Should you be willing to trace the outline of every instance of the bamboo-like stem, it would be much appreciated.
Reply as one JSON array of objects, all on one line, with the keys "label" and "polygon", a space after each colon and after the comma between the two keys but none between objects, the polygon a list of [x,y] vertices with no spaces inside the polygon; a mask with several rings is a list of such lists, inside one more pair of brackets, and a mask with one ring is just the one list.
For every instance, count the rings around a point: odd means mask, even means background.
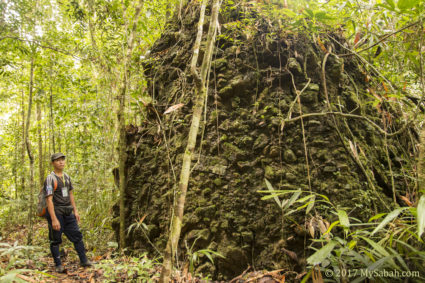
[{"label": "bamboo-like stem", "polygon": [[41,100],[39,99],[36,106],[36,112],[37,126],[38,146],[38,154],[39,174],[39,183],[38,187],[42,187],[44,183],[44,179],[43,160],[43,140],[42,135],[41,120],[42,116],[41,105]]},{"label": "bamboo-like stem", "polygon": [[[308,157],[308,152],[306,139],[304,123],[303,119],[301,118],[301,126],[303,139],[303,143],[305,156],[306,163],[307,175],[309,188],[310,192],[312,190],[311,183],[310,169]],[[303,116],[302,107],[300,96],[301,96],[302,92],[307,88],[311,81],[311,79],[308,80],[308,81],[302,90],[303,91],[298,91],[296,87],[294,76],[291,72],[288,73],[290,73],[293,86],[296,93],[296,100],[298,104],[299,108],[299,116],[302,117]],[[291,115],[290,111],[287,115]]]},{"label": "bamboo-like stem", "polygon": [[[21,155],[22,169],[24,168],[25,164],[25,148],[26,150],[25,135],[26,131],[25,130],[25,101],[24,103],[25,97],[24,90],[22,90],[22,102],[21,106],[22,124],[22,136]],[[21,176],[21,193],[24,193],[25,189],[25,177],[24,170],[23,170],[20,172]]]},{"label": "bamboo-like stem", "polygon": [[53,110],[53,93],[52,86],[50,86],[49,106],[50,110],[50,134],[51,132],[50,138],[52,145],[52,151],[53,153],[56,152],[55,139],[54,127]]},{"label": "bamboo-like stem", "polygon": [[[172,217],[170,234],[164,254],[163,268],[161,273],[160,282],[166,283],[170,282],[173,262],[173,255],[177,254],[178,241],[180,236],[183,218],[186,195],[190,176],[191,160],[195,150],[196,142],[203,110],[205,96],[207,95],[205,81],[210,68],[210,63],[215,40],[218,16],[220,4],[219,0],[214,0],[212,6],[211,21],[208,32],[206,48],[203,59],[201,69],[201,75],[196,71],[196,65],[202,34],[202,28],[204,17],[202,13],[198,26],[198,33],[194,48],[194,54],[192,58],[191,71],[195,81],[195,93],[192,120],[189,132],[187,146],[184,154],[177,195],[178,199],[174,206],[174,214]],[[204,0],[201,7],[201,13],[205,12],[206,1]]]},{"label": "bamboo-like stem", "polygon": [[417,166],[418,184],[418,191],[422,193],[425,191],[425,126],[422,126],[422,128],[420,132],[420,144],[419,149]]},{"label": "bamboo-like stem", "polygon": [[31,60],[30,71],[29,96],[28,111],[25,130],[25,141],[27,152],[29,158],[30,164],[30,205],[28,213],[28,219],[30,228],[28,233],[27,242],[28,244],[32,244],[33,226],[33,213],[34,191],[34,158],[29,137],[29,131],[31,115],[32,105],[33,87],[34,65],[34,59],[32,56]]}]

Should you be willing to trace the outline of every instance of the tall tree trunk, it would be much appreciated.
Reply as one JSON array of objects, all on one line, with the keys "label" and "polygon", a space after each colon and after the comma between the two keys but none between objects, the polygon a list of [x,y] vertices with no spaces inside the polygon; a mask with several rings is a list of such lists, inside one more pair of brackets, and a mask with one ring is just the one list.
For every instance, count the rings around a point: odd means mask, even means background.
[{"label": "tall tree trunk", "polygon": [[64,150],[64,154],[68,154],[69,148],[69,139],[67,139],[66,131],[66,127],[63,127],[63,136]]},{"label": "tall tree trunk", "polygon": [[[47,161],[46,163],[50,150],[50,139],[49,137],[50,133],[49,129],[49,125],[48,123],[44,123],[44,147],[43,152],[44,150],[43,163],[43,174],[45,177],[48,172],[49,167]],[[48,113],[48,111],[46,105],[47,104],[44,104],[43,111],[44,113]]]},{"label": "tall tree trunk", "polygon": [[[86,176],[87,161],[88,159],[86,158],[87,154],[87,146],[88,146],[85,142],[83,146],[82,165],[82,172],[81,176]],[[88,119],[86,111],[87,111],[86,106],[86,99],[84,99],[83,102],[83,112],[86,117],[86,123],[84,123],[83,128],[83,133],[84,137],[88,137],[87,128],[87,123]],[[90,190],[92,189],[92,185],[90,186],[89,187],[86,183],[86,190],[85,207],[88,208],[89,206]],[[88,182],[91,184],[92,184],[92,182]]]},{"label": "tall tree trunk", "polygon": [[417,166],[418,178],[418,192],[424,191],[425,189],[425,126],[422,126],[422,128],[420,132],[420,144],[419,149]]},{"label": "tall tree trunk", "polygon": [[[19,152],[20,151],[16,150],[14,152],[14,160],[12,170],[14,178],[15,200],[19,199],[18,198],[18,166]],[[15,136],[15,149],[18,149],[19,141],[19,131],[18,131]],[[17,119],[15,127],[15,129],[18,129],[19,127],[19,119]]]},{"label": "tall tree trunk", "polygon": [[50,132],[51,134],[50,139],[52,143],[52,147],[53,153],[56,152],[55,139],[54,125],[53,112],[53,100],[52,87],[51,85],[50,90],[49,104],[50,112]]},{"label": "tall tree trunk", "polygon": [[21,193],[25,192],[25,150],[26,146],[25,141],[25,105],[24,98],[25,100],[24,94],[24,90],[22,90],[22,107],[21,105],[22,113],[21,111],[22,117],[22,136],[21,155],[21,172],[20,170],[21,178]]},{"label": "tall tree trunk", "polygon": [[190,171],[192,156],[195,152],[196,141],[203,110],[205,98],[207,94],[206,78],[209,71],[213,48],[215,41],[217,24],[220,5],[219,0],[214,0],[212,6],[211,21],[208,33],[206,47],[201,67],[201,74],[199,75],[196,69],[196,64],[199,52],[199,48],[202,35],[202,29],[205,11],[206,1],[204,0],[201,7],[201,13],[198,28],[198,33],[194,48],[194,54],[192,59],[191,68],[192,75],[195,79],[195,93],[192,120],[187,143],[186,149],[184,154],[177,195],[179,199],[175,202],[174,213],[171,223],[170,234],[164,254],[163,268],[161,273],[160,282],[170,282],[173,263],[173,258],[177,253],[177,247],[180,236],[184,212],[185,201],[191,169]]},{"label": "tall tree trunk", "polygon": [[119,174],[120,196],[120,240],[119,238],[121,251],[125,246],[125,190],[126,186],[125,163],[127,158],[126,149],[125,115],[126,93],[130,79],[131,72],[130,64],[135,38],[137,23],[144,1],[140,0],[136,8],[128,38],[127,45],[127,51],[124,57],[123,64],[122,80],[119,92],[119,107],[117,115],[119,126]]},{"label": "tall tree trunk", "polygon": [[59,126],[57,131],[58,137],[57,142],[58,148],[58,152],[61,152],[62,150],[61,146],[62,142],[61,129]]},{"label": "tall tree trunk", "polygon": [[41,119],[42,114],[41,111],[41,103],[40,98],[37,102],[36,108],[37,112],[36,110],[37,118],[36,116],[37,121],[37,125],[38,143],[39,166],[39,185],[38,187],[42,188],[44,181],[43,158],[43,144]]},{"label": "tall tree trunk", "polygon": [[29,131],[31,115],[32,102],[33,88],[34,62],[34,58],[32,58],[31,61],[30,73],[29,94],[28,111],[25,130],[25,141],[27,152],[29,158],[30,164],[30,205],[28,214],[29,228],[28,236],[27,241],[28,244],[32,244],[33,224],[33,217],[34,187],[34,158],[29,138]]}]

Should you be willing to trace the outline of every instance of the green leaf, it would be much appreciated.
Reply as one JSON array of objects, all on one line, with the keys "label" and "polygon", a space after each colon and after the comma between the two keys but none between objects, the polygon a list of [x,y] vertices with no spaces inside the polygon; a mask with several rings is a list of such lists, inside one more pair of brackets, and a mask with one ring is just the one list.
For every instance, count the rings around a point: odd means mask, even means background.
[{"label": "green leaf", "polygon": [[276,201],[276,197],[282,195],[283,193],[278,192],[280,193],[275,193],[268,195],[262,197],[261,200],[267,200],[273,198],[275,198]]},{"label": "green leaf", "polygon": [[286,204],[282,209],[285,210],[287,209],[297,200],[301,193],[301,190],[300,190],[296,192],[295,192]]},{"label": "green leaf", "polygon": [[291,10],[287,9],[282,9],[282,11],[281,9],[282,13],[291,18],[294,18],[298,15]]},{"label": "green leaf", "polygon": [[296,202],[304,202],[310,199],[311,198],[315,197],[315,195],[313,194],[309,194],[311,195],[308,195],[302,198],[297,200]]},{"label": "green leaf", "polygon": [[328,202],[330,203],[330,201],[328,197],[322,194],[317,194],[320,196]]},{"label": "green leaf", "polygon": [[308,280],[311,276],[312,270],[311,268],[306,275],[305,275],[300,283],[304,283],[308,282]]},{"label": "green leaf", "polygon": [[314,206],[315,202],[315,196],[310,203],[309,203],[307,208],[306,210],[306,214],[308,214]]},{"label": "green leaf", "polygon": [[395,5],[394,0],[385,0],[385,1],[390,7],[393,12],[395,9]]},{"label": "green leaf", "polygon": [[336,221],[335,221],[332,223],[324,234],[328,234],[332,229],[333,227],[340,223],[340,221],[338,220]]},{"label": "green leaf", "polygon": [[387,214],[385,213],[379,213],[381,214],[377,214],[372,217],[367,221],[370,222],[374,220],[378,219]]},{"label": "green leaf", "polygon": [[399,253],[398,253],[393,249],[389,247],[389,249],[390,249],[392,253],[405,270],[409,270],[409,268],[404,260]]},{"label": "green leaf", "polygon": [[[273,194],[274,190],[274,189],[269,181],[265,178],[266,185],[270,192],[271,191]],[[282,207],[282,204],[280,200],[277,196],[277,195],[274,194],[273,197],[276,202],[279,206],[280,207]]]},{"label": "green leaf", "polygon": [[15,277],[19,274],[27,271],[31,271],[28,269],[18,269],[10,271],[9,272],[4,275],[5,276],[0,277],[0,282],[8,283],[8,282],[12,283],[13,282],[28,282],[24,280],[23,280],[18,277]]},{"label": "green leaf", "polygon": [[305,205],[300,206],[295,209],[289,211],[285,213],[285,217],[286,216],[292,215],[291,214],[301,210],[305,208],[306,206],[308,210],[308,207],[307,206],[311,205],[312,202],[308,202],[308,203],[303,204]]},{"label": "green leaf", "polygon": [[213,258],[212,257],[210,253],[206,251],[199,251],[206,256],[210,261],[210,262],[214,264]]},{"label": "green leaf", "polygon": [[383,266],[383,265],[389,261],[391,261],[393,256],[387,256],[378,260],[368,267],[367,269],[371,271],[379,269],[378,270]]},{"label": "green leaf", "polygon": [[419,238],[421,237],[424,231],[425,225],[425,195],[422,195],[419,201],[417,208],[417,218],[418,234]]},{"label": "green leaf", "polygon": [[406,209],[407,208],[398,208],[388,214],[384,219],[374,230],[374,231],[370,234],[373,235],[380,230],[385,226],[399,215],[402,211]]},{"label": "green leaf", "polygon": [[390,255],[388,251],[382,246],[379,244],[373,241],[368,238],[361,236],[360,237],[364,240],[368,243],[368,244],[372,246],[377,253],[383,256],[388,256]]},{"label": "green leaf", "polygon": [[[377,243],[365,237],[360,236],[361,238],[371,245],[377,254],[381,257],[386,257],[386,261],[395,269],[399,270],[400,269],[398,265],[396,265],[390,254],[384,247]],[[372,255],[365,250],[363,252],[369,256],[373,261],[375,261]]]},{"label": "green leaf", "polygon": [[307,259],[307,262],[312,265],[320,264],[323,260],[325,260],[332,251],[337,243],[336,241],[331,241],[319,250],[317,251]]},{"label": "green leaf", "polygon": [[315,18],[320,21],[326,20],[330,20],[334,19],[330,16],[324,11],[320,11],[315,14]]},{"label": "green leaf", "polygon": [[340,223],[344,228],[344,229],[348,229],[350,225],[349,219],[347,214],[344,210],[338,209],[337,211]]},{"label": "green leaf", "polygon": [[312,18],[314,17],[314,12],[310,9],[308,8],[307,7],[304,11],[306,15]]},{"label": "green leaf", "polygon": [[398,8],[403,11],[404,10],[411,9],[419,3],[419,0],[399,0],[397,4]]}]

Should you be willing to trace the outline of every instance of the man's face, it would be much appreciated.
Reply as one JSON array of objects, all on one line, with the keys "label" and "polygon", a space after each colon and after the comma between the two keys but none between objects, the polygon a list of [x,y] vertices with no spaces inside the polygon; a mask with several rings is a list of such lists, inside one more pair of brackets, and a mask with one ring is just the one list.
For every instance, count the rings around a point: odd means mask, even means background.
[{"label": "man's face", "polygon": [[61,157],[57,159],[52,162],[53,167],[56,169],[58,169],[63,170],[65,166],[66,163],[65,158],[66,157]]}]

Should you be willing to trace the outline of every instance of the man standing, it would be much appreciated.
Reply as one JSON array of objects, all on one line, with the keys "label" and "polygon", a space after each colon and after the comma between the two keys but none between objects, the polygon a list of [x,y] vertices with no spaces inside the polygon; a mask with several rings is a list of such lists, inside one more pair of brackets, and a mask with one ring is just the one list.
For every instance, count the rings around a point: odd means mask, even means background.
[{"label": "man standing", "polygon": [[44,183],[44,190],[46,198],[47,208],[46,218],[47,218],[49,230],[50,249],[54,260],[56,272],[62,273],[66,272],[61,262],[59,248],[59,246],[62,242],[62,234],[63,232],[74,245],[79,257],[81,266],[86,267],[92,266],[92,262],[87,259],[82,235],[77,222],[81,222],[75,202],[73,194],[73,188],[70,177],[63,171],[65,164],[65,155],[61,153],[55,153],[51,155],[52,165],[54,169],[46,179]]}]

